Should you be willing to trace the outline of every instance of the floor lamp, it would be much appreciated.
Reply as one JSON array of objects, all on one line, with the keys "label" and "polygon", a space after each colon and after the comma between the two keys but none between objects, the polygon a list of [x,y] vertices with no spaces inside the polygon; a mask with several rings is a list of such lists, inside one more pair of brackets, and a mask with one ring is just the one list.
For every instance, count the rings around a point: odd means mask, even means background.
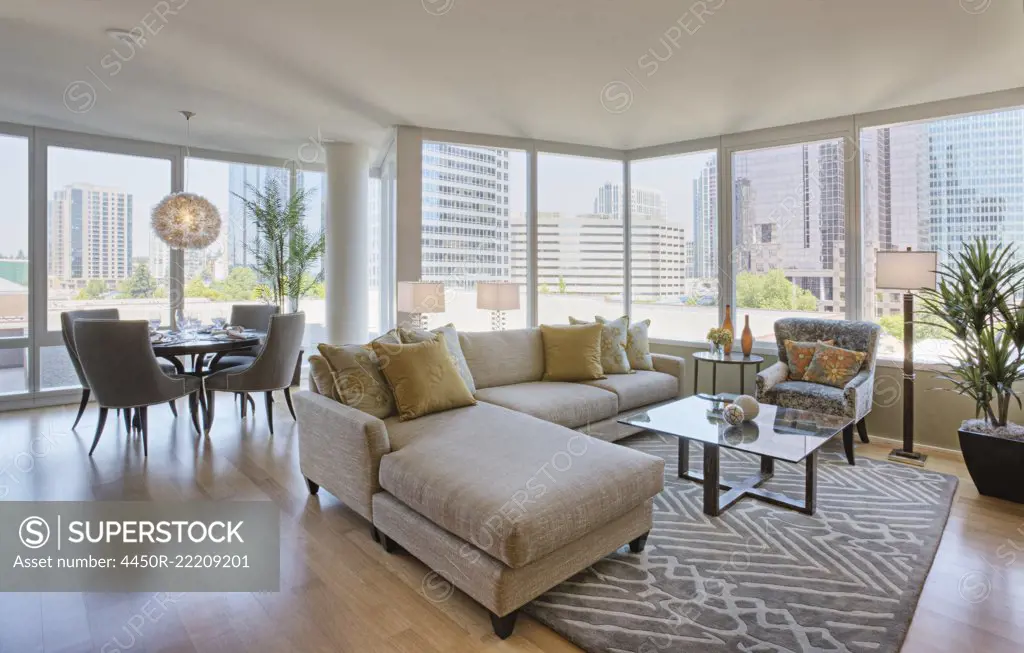
[{"label": "floor lamp", "polygon": [[443,282],[418,282],[399,282],[397,290],[397,308],[399,312],[408,313],[413,327],[426,330],[428,327],[427,314],[445,312],[445,290]]},{"label": "floor lamp", "polygon": [[914,386],[915,376],[913,358],[914,322],[913,290],[934,289],[936,285],[937,253],[933,251],[913,251],[908,247],[906,251],[877,251],[876,256],[876,289],[903,290],[904,340],[903,398],[903,448],[891,450],[889,461],[906,463],[923,467],[928,456],[914,451]]},{"label": "floor lamp", "polygon": [[520,284],[504,282],[477,282],[477,308],[492,311],[492,330],[497,331],[506,330],[505,311],[520,309]]}]

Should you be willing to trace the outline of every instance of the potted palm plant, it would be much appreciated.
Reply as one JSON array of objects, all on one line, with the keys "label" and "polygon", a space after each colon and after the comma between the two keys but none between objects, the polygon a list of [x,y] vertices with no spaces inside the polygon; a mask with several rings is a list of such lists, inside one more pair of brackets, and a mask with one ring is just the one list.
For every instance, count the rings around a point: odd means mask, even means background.
[{"label": "potted palm plant", "polygon": [[306,206],[312,191],[298,187],[289,199],[279,181],[271,178],[262,190],[247,183],[248,195],[235,194],[243,203],[246,215],[252,219],[257,237],[244,245],[253,262],[251,266],[262,283],[257,290],[262,299],[278,305],[281,312],[298,310],[299,299],[314,291],[324,278],[323,270],[313,273],[313,267],[325,253],[325,238],[322,230],[310,228],[305,222]]},{"label": "potted palm plant", "polygon": [[952,353],[945,361],[950,369],[938,377],[951,384],[950,390],[971,398],[975,404],[975,418],[963,421],[959,430],[960,446],[971,477],[981,494],[1024,503],[1024,427],[1009,421],[1011,403],[1022,404],[1014,385],[1024,378],[1024,306],[1019,303],[1024,290],[1024,263],[1018,259],[1016,248],[979,239],[964,246],[939,266],[937,289],[922,291],[921,297],[927,322],[942,329],[954,342]]}]

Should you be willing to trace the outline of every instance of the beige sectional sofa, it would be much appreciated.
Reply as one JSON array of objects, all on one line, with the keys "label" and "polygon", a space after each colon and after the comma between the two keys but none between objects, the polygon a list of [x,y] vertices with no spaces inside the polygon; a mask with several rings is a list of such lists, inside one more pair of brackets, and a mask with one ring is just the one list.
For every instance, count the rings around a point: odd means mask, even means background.
[{"label": "beige sectional sofa", "polygon": [[683,360],[654,354],[654,369],[582,383],[543,382],[544,352],[539,328],[506,331],[458,334],[475,385],[477,404],[400,422],[397,416],[381,420],[310,391],[295,395],[300,434],[300,467],[313,494],[322,486],[372,523],[374,536],[389,551],[396,543],[490,610],[495,632],[503,639],[511,633],[519,607],[628,542],[635,553],[641,551],[652,523],[652,500],[663,488],[663,460],[611,443],[636,431],[616,423],[619,414],[682,397]]}]

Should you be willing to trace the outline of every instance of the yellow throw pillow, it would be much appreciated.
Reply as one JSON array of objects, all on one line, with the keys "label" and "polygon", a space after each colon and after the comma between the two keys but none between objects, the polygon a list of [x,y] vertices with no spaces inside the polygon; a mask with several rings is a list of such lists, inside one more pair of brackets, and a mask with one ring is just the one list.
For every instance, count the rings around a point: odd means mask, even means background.
[{"label": "yellow throw pillow", "polygon": [[433,339],[440,335],[445,339],[449,354],[471,394],[477,391],[473,378],[461,346],[458,333],[453,324],[446,325],[429,331],[418,329],[409,329],[401,327],[397,331],[402,344],[408,344],[426,341]]},{"label": "yellow throw pillow", "polygon": [[319,394],[326,397],[337,401],[337,397],[334,386],[333,372],[328,362],[323,356],[317,355],[312,355],[308,358],[310,366],[310,376]]},{"label": "yellow throw pillow", "polygon": [[370,344],[382,360],[381,369],[393,392],[401,422],[421,416],[465,406],[474,405],[476,401],[461,377],[448,351],[445,339],[441,337],[422,342],[397,346],[374,342]]},{"label": "yellow throw pillow", "polygon": [[[628,315],[615,320],[601,322],[603,327],[601,339],[601,360],[603,374],[626,374],[631,373],[628,357],[626,352],[627,332],[629,324]],[[570,325],[576,325],[591,324],[589,322],[571,317],[569,319]]]},{"label": "yellow throw pillow", "polygon": [[604,378],[601,362],[601,335],[604,328],[600,323],[583,325],[557,326],[541,325],[545,362],[544,381],[580,381]]},{"label": "yellow throw pillow", "polygon": [[813,342],[785,340],[784,345],[787,354],[789,373],[788,380],[803,380],[807,369],[817,350],[819,344],[831,345],[835,344],[833,340],[827,340],[819,342]]},{"label": "yellow throw pillow", "polygon": [[380,370],[380,363],[377,355],[374,351],[358,345],[335,346],[321,343],[318,347],[319,352],[331,367],[334,384],[334,399],[346,405],[383,419],[394,414],[395,410],[394,398]]},{"label": "yellow throw pillow", "polygon": [[803,377],[804,381],[828,385],[838,388],[842,388],[858,374],[867,354],[863,352],[859,352],[840,348],[821,343],[806,370]]}]

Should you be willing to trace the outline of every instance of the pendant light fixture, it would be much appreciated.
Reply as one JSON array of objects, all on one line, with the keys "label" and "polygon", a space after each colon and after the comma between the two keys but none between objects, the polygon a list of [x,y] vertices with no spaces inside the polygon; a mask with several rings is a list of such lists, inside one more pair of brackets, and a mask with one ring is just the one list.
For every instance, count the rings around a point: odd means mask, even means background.
[{"label": "pendant light fixture", "polygon": [[[187,192],[188,186],[187,165],[186,163],[185,192],[172,193],[159,202],[153,209],[151,217],[151,224],[158,237],[170,247],[178,249],[203,249],[213,243],[220,234],[222,222],[218,209],[207,199],[199,195]],[[180,111],[186,120],[186,162],[190,155],[190,136],[189,121],[195,114],[190,111]]]}]

